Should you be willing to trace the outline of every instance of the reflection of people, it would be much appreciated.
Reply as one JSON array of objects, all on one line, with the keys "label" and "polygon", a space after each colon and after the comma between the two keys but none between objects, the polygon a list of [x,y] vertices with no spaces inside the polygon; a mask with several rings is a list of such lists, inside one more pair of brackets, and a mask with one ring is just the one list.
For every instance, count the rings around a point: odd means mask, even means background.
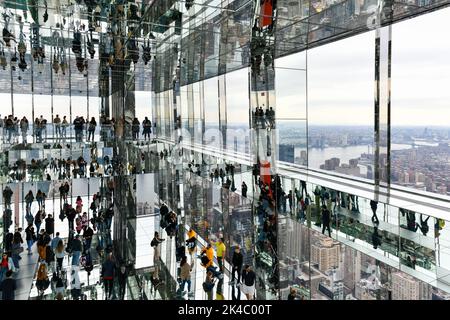
[{"label": "reflection of people", "polygon": [[436,218],[435,229],[435,236],[437,239],[440,235],[440,232],[438,231],[442,230],[445,225],[445,221],[442,219]]},{"label": "reflection of people", "polygon": [[381,237],[378,233],[378,229],[375,225],[374,230],[374,231],[372,235],[372,240],[373,248],[376,249],[377,249],[377,247],[381,245]]},{"label": "reflection of people", "polygon": [[212,247],[211,243],[208,242],[207,247],[203,248],[201,252],[201,256],[202,266],[206,268],[207,268],[213,265],[214,251]]},{"label": "reflection of people", "polygon": [[315,196],[316,217],[316,221],[315,225],[318,226],[322,225],[321,224],[320,206],[320,191],[319,186],[316,186],[315,190],[313,192]]},{"label": "reflection of people", "polygon": [[247,197],[247,191],[248,189],[246,184],[244,183],[246,182],[242,182],[241,190],[242,196],[243,197]]},{"label": "reflection of people", "polygon": [[324,234],[326,229],[328,230],[329,237],[331,237],[330,218],[330,212],[324,204],[322,207],[322,234]]},{"label": "reflection of people", "polygon": [[240,253],[240,249],[239,245],[237,245],[233,253],[232,262],[232,278],[231,280],[234,285],[235,278],[235,274],[237,271],[237,283],[239,283],[240,282],[242,265],[243,263],[243,256],[241,252]]},{"label": "reflection of people", "polygon": [[416,259],[413,255],[412,257],[410,256],[407,257],[407,261],[406,265],[414,269],[415,269],[416,261]]},{"label": "reflection of people", "polygon": [[185,286],[187,282],[188,287],[188,291],[189,295],[192,295],[191,288],[191,274],[192,269],[191,265],[187,262],[187,260],[186,256],[183,256],[180,263],[181,272],[180,273],[180,277],[182,281],[180,286],[182,292],[185,292]]},{"label": "reflection of people", "polygon": [[256,275],[255,273],[249,265],[246,265],[245,268],[242,273],[242,280],[243,284],[242,287],[242,291],[246,296],[248,300],[252,300],[254,299],[255,291]]},{"label": "reflection of people", "polygon": [[377,226],[378,226],[379,222],[378,218],[376,213],[377,209],[378,202],[373,200],[370,201],[370,206],[372,210],[373,214],[371,219],[373,224]]},{"label": "reflection of people", "polygon": [[186,245],[188,249],[188,251],[192,258],[196,250],[196,237],[197,235],[195,231],[191,228],[190,228],[187,234],[188,239],[186,241]]},{"label": "reflection of people", "polygon": [[307,193],[306,181],[301,180],[300,183],[301,181],[301,194],[302,198],[304,194],[304,191],[306,195]]},{"label": "reflection of people", "polygon": [[287,300],[295,300],[297,295],[297,290],[295,288],[291,288]]},{"label": "reflection of people", "polygon": [[151,242],[151,246],[154,247],[154,264],[155,270],[153,275],[153,279],[158,280],[159,280],[159,268],[160,252],[160,248],[159,244],[165,240],[166,239],[161,239],[158,232],[155,232],[153,240]]},{"label": "reflection of people", "polygon": [[0,288],[2,292],[2,300],[15,300],[15,294],[14,294],[17,287],[16,285],[16,281],[13,277],[13,273],[11,269],[5,272],[6,278],[1,282],[0,287]]},{"label": "reflection of people", "polygon": [[204,290],[207,294],[208,300],[213,300],[213,296],[214,280],[213,275],[211,271],[208,271],[207,274],[205,281],[203,284],[203,288]]},{"label": "reflection of people", "polygon": [[429,216],[424,220],[423,221],[423,216],[424,215],[420,214],[420,223],[419,227],[424,236],[426,236],[429,230],[429,227],[427,223],[430,216]]},{"label": "reflection of people", "polygon": [[223,272],[224,266],[224,260],[226,252],[226,247],[224,243],[224,239],[222,238],[221,237],[217,243],[216,242],[217,260],[219,268],[220,271]]},{"label": "reflection of people", "polygon": [[415,212],[411,211],[406,211],[407,225],[407,229],[411,231],[416,232],[418,228],[418,224],[416,222]]}]

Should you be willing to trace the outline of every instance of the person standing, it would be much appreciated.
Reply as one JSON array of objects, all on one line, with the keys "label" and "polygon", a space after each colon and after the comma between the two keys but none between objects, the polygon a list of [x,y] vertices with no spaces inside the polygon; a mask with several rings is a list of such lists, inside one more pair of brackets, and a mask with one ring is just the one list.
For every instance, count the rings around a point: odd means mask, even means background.
[{"label": "person standing", "polygon": [[36,196],[36,200],[39,206],[39,210],[42,210],[44,206],[44,196],[41,190],[38,190]]},{"label": "person standing", "polygon": [[322,225],[321,224],[320,199],[320,194],[321,194],[319,186],[316,186],[315,190],[313,191],[315,198],[315,205],[316,211],[315,209],[316,217],[316,221],[315,225],[318,226]]},{"label": "person standing", "polygon": [[326,205],[323,205],[322,208],[322,234],[324,234],[326,229],[327,230],[328,230],[329,237],[331,237],[331,232],[330,221],[331,219],[330,215],[330,211],[328,210]]},{"label": "person standing", "polygon": [[196,251],[197,243],[197,238],[196,240],[197,235],[195,231],[191,228],[190,228],[187,234],[188,239],[187,239],[186,243],[188,251],[191,256],[192,261],[194,257],[194,255]]},{"label": "person standing", "polygon": [[6,279],[3,280],[0,285],[0,289],[2,292],[2,300],[15,300],[15,291],[17,287],[16,284],[16,280],[12,278],[13,273],[11,269],[6,272]]},{"label": "person standing", "polygon": [[68,121],[67,120],[66,116],[63,116],[63,119],[61,125],[61,136],[64,138],[68,137],[67,136],[67,128],[69,125]]},{"label": "person standing", "polygon": [[143,132],[144,138],[145,140],[150,139],[151,129],[151,121],[147,118],[149,117],[145,117],[144,121],[143,122]]},{"label": "person standing", "polygon": [[61,120],[58,114],[57,114],[53,121],[53,123],[55,127],[56,138],[60,138],[61,136]]},{"label": "person standing", "polygon": [[76,210],[71,206],[69,206],[68,211],[67,217],[68,221],[69,231],[75,230],[74,229],[74,221],[77,215]]},{"label": "person standing", "polygon": [[80,235],[78,233],[73,240],[71,245],[72,251],[72,266],[78,266],[79,264],[79,260],[81,255],[82,249],[82,244],[79,238],[80,238]]},{"label": "person standing", "polygon": [[243,181],[241,187],[242,198],[243,197],[247,197],[247,194],[248,188],[245,182],[246,181]]},{"label": "person standing", "polygon": [[38,210],[34,218],[34,223],[36,227],[36,232],[39,232],[40,228],[40,227],[42,223],[41,211],[39,210]]},{"label": "person standing", "polygon": [[27,134],[29,127],[29,123],[26,117],[25,116],[21,119],[20,123],[20,127],[22,135],[22,141],[25,145],[27,142]]},{"label": "person standing", "polygon": [[126,287],[126,282],[128,275],[128,267],[127,269],[126,265],[122,264],[119,269],[118,275],[119,289],[119,298],[120,300],[124,300],[125,299]]},{"label": "person standing", "polygon": [[34,196],[32,191],[30,189],[29,191],[25,197],[26,207],[26,211],[27,213],[31,211],[32,203],[34,200]]},{"label": "person standing", "polygon": [[4,250],[8,252],[12,250],[12,247],[14,238],[14,234],[12,232],[8,232],[4,237]]},{"label": "person standing", "polygon": [[92,238],[94,234],[94,233],[91,227],[89,226],[83,228],[83,238],[85,242],[84,247],[84,252],[82,253],[85,253],[89,251],[91,247]]},{"label": "person standing", "polygon": [[239,245],[237,245],[233,253],[232,262],[232,277],[231,281],[234,285],[235,278],[235,274],[237,271],[237,283],[240,283],[241,275],[241,271],[243,263],[243,256],[241,252],[240,253],[240,249]]},{"label": "person standing", "polygon": [[191,273],[192,269],[191,265],[187,262],[187,257],[183,256],[180,263],[181,273],[180,271],[181,285],[181,290],[184,295],[185,291],[185,286],[187,282],[188,285],[188,294],[191,295]]},{"label": "person standing", "polygon": [[247,265],[246,264],[245,268],[242,273],[242,280],[243,282],[242,291],[246,296],[248,300],[252,300],[254,299],[255,291],[256,275],[252,269],[251,266]]},{"label": "person standing", "polygon": [[226,247],[224,243],[224,238],[220,238],[218,242],[216,244],[217,260],[219,268],[219,271],[223,273],[224,271],[224,262],[226,251]]},{"label": "person standing", "polygon": [[45,220],[45,225],[46,233],[49,235],[53,235],[54,231],[54,219],[50,213],[47,218]]},{"label": "person standing", "polygon": [[139,139],[140,123],[138,119],[138,118],[135,117],[132,122],[132,132],[133,140],[137,140],[136,141]]},{"label": "person standing", "polygon": [[107,300],[111,297],[113,289],[114,277],[114,272],[115,266],[112,260],[112,254],[109,254],[105,262],[103,263],[101,273],[101,277],[103,280],[105,287],[105,299]]},{"label": "person standing", "polygon": [[36,238],[34,231],[34,228],[32,224],[29,224],[27,228],[25,230],[27,245],[27,247],[28,255],[32,255],[31,249],[34,242]]},{"label": "person standing", "polygon": [[15,268],[19,269],[19,260],[21,259],[20,254],[23,250],[22,246],[23,242],[23,240],[21,234],[22,229],[20,227],[14,234],[13,238],[12,253],[12,257],[14,264]]},{"label": "person standing", "polygon": [[206,277],[205,281],[203,284],[203,288],[207,295],[207,300],[213,300],[213,289],[215,284],[214,282],[213,273],[210,271],[208,271]]},{"label": "person standing", "polygon": [[206,268],[213,266],[214,252],[213,248],[212,247],[211,242],[208,242],[206,247],[203,248],[201,252],[201,255],[204,255],[202,259],[202,266]]},{"label": "person standing", "polygon": [[95,118],[96,117],[92,117],[90,123],[89,121],[88,130],[88,141],[92,140],[92,143],[94,140],[94,135],[97,124]]},{"label": "person standing", "polygon": [[371,220],[374,225],[378,226],[379,224],[379,219],[378,219],[376,211],[377,211],[378,202],[373,200],[370,200],[370,206],[373,213]]},{"label": "person standing", "polygon": [[57,244],[55,250],[55,255],[57,263],[57,271],[58,273],[62,271],[63,259],[64,261],[65,253],[65,248],[64,243],[62,239],[60,239]]},{"label": "person standing", "polygon": [[160,243],[161,243],[166,239],[162,239],[159,237],[159,233],[155,231],[154,237],[152,241],[151,240],[151,245],[154,249],[154,264],[155,270],[153,275],[153,279],[158,280],[159,280],[159,271],[160,265],[159,267],[160,261]]},{"label": "person standing", "polygon": [[16,271],[13,260],[12,259],[10,256],[10,252],[4,252],[2,256],[2,260],[0,262],[0,284],[4,279],[5,277],[7,272],[10,271],[14,272]]},{"label": "person standing", "polygon": [[52,239],[51,243],[51,247],[53,251],[55,250],[58,244],[61,239],[59,236],[60,236],[60,233],[58,232],[56,232],[56,236]]}]

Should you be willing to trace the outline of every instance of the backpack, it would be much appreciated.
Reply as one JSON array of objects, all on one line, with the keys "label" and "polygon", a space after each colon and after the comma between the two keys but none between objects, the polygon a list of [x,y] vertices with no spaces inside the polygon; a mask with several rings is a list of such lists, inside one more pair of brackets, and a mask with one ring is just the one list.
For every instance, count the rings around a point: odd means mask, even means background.
[{"label": "backpack", "polygon": [[156,247],[158,244],[157,240],[154,238],[151,242],[151,247]]},{"label": "backpack", "polygon": [[207,292],[211,291],[214,287],[214,282],[208,282],[204,281],[202,285],[205,292]]}]

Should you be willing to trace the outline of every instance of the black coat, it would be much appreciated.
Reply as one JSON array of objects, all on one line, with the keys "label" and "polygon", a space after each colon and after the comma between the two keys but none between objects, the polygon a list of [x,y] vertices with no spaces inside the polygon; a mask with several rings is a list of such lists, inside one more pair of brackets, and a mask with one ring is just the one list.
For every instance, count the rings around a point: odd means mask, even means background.
[{"label": "black coat", "polygon": [[46,218],[45,221],[45,228],[48,234],[53,234],[54,230],[54,218]]},{"label": "black coat", "polygon": [[71,247],[73,252],[74,251],[82,251],[82,244],[80,240],[78,239],[74,239],[72,242]]},{"label": "black coat", "polygon": [[76,210],[72,208],[69,211],[69,213],[67,215],[68,220],[73,222],[77,214],[76,215]]},{"label": "black coat", "polygon": [[26,240],[29,241],[27,240],[32,240],[34,239],[33,235],[34,237],[34,232],[32,232],[30,227],[27,227],[25,230],[26,236]]},{"label": "black coat", "polygon": [[233,266],[240,267],[242,267],[243,261],[243,257],[242,253],[238,253],[234,252],[233,254],[232,261]]},{"label": "black coat", "polygon": [[14,243],[23,243],[23,241],[20,231],[19,233],[18,231],[14,233],[13,239]]},{"label": "black coat", "polygon": [[13,239],[14,237],[13,233],[9,232],[11,233],[7,233],[4,239],[5,245],[5,249],[8,250],[6,251],[11,250],[12,246]]},{"label": "black coat", "polygon": [[5,281],[4,279],[0,285],[0,288],[2,292],[2,300],[15,300],[16,280],[11,278],[6,278]]}]

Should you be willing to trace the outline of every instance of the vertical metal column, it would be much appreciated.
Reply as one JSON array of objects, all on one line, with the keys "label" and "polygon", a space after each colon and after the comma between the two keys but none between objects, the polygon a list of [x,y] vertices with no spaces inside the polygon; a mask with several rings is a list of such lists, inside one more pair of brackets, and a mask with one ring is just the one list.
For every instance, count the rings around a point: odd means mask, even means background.
[{"label": "vertical metal column", "polygon": [[[379,7],[378,25],[376,30],[375,49],[375,77],[374,140],[374,176],[375,192],[374,197],[376,201],[381,201],[385,203],[389,203],[390,172],[390,149],[391,127],[390,123],[391,117],[391,52],[392,28],[391,24],[392,14],[392,5],[385,1],[382,1]],[[380,191],[387,194],[388,196],[380,198]],[[390,23],[385,27],[381,27],[381,23]]]},{"label": "vertical metal column", "polygon": [[[258,208],[253,202],[253,210],[255,226],[255,238],[258,239],[263,230],[263,224],[267,222],[270,226],[266,235],[267,241],[257,241],[256,245],[255,266],[255,271],[257,275],[256,287],[257,299],[276,299],[278,295],[279,274],[277,252],[278,215],[276,202],[277,196],[271,182],[277,173],[276,166],[277,153],[276,148],[277,137],[276,133],[275,118],[270,115],[270,108],[275,112],[275,74],[273,60],[273,54],[275,47],[275,39],[273,33],[273,27],[275,23],[274,9],[269,16],[260,0],[254,0],[254,17],[252,22],[253,26],[250,45],[251,60],[250,79],[250,101],[251,127],[251,156],[254,167],[254,172],[258,172],[259,182],[254,175],[252,180],[254,198],[257,199],[260,195],[263,187],[267,191],[268,197],[266,212],[271,212],[264,215],[262,222],[258,216]],[[257,113],[262,111],[263,115]]]}]

